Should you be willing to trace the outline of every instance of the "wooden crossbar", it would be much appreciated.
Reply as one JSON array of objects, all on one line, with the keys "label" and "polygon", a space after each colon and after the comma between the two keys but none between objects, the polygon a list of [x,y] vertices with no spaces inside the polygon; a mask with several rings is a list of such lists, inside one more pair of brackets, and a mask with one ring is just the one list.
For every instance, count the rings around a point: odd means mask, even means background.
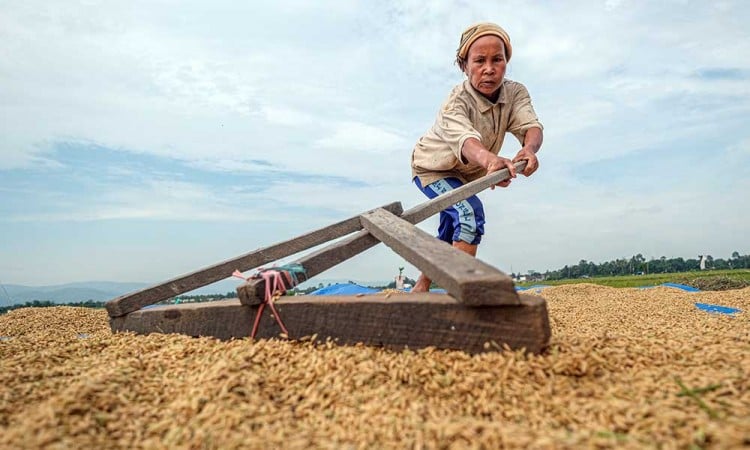
[{"label": "wooden crossbar", "polygon": [[[291,239],[267,247],[261,248],[223,262],[203,268],[167,281],[135,292],[124,295],[107,302],[105,306],[110,317],[122,316],[147,306],[227,278],[236,270],[243,272],[311,248],[362,229],[361,222],[358,215],[350,218]],[[403,210],[400,202],[394,202],[382,207],[394,214],[400,214]]]},{"label": "wooden crossbar", "polygon": [[496,268],[436,238],[421,230],[414,225],[391,213],[382,209],[378,209],[362,215],[361,220],[365,229],[378,239],[419,269],[456,299],[467,305],[519,305],[519,300],[512,279]]},{"label": "wooden crossbar", "polygon": [[[308,279],[313,277],[337,265],[378,244],[380,241],[366,230],[362,230],[350,236],[295,261],[305,268]],[[509,169],[503,169],[471,182],[412,208],[401,214],[401,218],[410,223],[416,224],[465,199],[510,178]],[[251,280],[237,288],[238,297],[243,304],[250,305],[257,305],[263,300],[265,285],[264,280]],[[518,172],[522,171],[526,166],[526,160],[513,164]]]}]

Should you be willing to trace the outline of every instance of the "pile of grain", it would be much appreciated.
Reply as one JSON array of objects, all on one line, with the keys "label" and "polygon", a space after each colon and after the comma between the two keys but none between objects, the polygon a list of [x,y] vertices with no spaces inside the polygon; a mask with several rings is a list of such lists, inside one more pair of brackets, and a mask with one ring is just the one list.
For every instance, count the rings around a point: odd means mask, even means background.
[{"label": "pile of grain", "polygon": [[700,277],[692,278],[686,277],[676,280],[677,282],[691,286],[704,291],[712,291],[736,289],[742,289],[746,287],[750,287],[750,281],[740,278],[725,276],[709,276],[705,277]]},{"label": "pile of grain", "polygon": [[[750,289],[691,294],[668,288],[641,290],[579,285],[547,288],[541,293],[548,301],[553,334],[551,351],[538,357],[515,353],[490,353],[472,356],[457,352],[431,350],[395,352],[361,346],[345,347],[276,341],[219,341],[171,335],[110,334],[105,311],[63,307],[17,310],[0,317],[0,447],[109,448],[184,448],[353,447],[500,448],[665,447],[736,448],[750,445]],[[743,309],[733,317],[699,311],[695,301]]]}]

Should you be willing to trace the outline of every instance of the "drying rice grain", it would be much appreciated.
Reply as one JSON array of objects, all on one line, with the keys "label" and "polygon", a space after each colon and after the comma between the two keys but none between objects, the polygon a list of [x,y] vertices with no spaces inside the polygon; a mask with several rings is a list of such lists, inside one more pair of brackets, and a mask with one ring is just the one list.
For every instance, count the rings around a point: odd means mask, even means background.
[{"label": "drying rice grain", "polygon": [[[551,348],[545,355],[525,355],[520,352],[493,352],[472,356],[459,352],[434,350],[393,352],[376,348],[278,340],[238,340],[226,342],[175,335],[110,334],[105,311],[67,307],[18,309],[0,317],[0,369],[0,448],[301,448],[314,447],[395,448],[651,448],[739,448],[750,445],[750,289],[692,294],[673,289],[614,289],[587,284],[544,289],[541,294],[548,300],[553,336]],[[694,307],[695,301],[742,309],[734,316],[709,314]]]}]

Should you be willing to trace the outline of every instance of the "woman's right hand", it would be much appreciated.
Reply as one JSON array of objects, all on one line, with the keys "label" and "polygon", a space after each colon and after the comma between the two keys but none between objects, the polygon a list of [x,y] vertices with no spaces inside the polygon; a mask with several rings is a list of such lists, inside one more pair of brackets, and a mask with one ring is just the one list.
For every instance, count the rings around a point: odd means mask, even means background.
[{"label": "woman's right hand", "polygon": [[[507,158],[500,157],[489,151],[482,145],[480,141],[475,138],[468,138],[465,142],[462,148],[462,154],[467,160],[486,168],[488,174],[494,172],[507,168],[510,174],[510,178],[497,184],[496,186],[507,187],[510,183],[512,179],[516,177],[516,170],[511,160]],[[494,189],[495,185],[490,188]]]},{"label": "woman's right hand", "polygon": [[500,157],[489,152],[486,152],[490,155],[487,158],[487,165],[485,166],[488,174],[494,172],[505,169],[507,168],[511,177],[491,187],[493,190],[495,186],[506,187],[511,183],[512,179],[517,176],[515,167],[512,161],[508,158]]}]

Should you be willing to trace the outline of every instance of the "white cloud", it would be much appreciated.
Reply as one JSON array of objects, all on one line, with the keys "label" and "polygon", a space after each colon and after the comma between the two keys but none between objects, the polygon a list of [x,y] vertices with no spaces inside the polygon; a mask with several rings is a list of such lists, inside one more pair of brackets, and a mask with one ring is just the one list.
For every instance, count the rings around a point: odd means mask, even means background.
[{"label": "white cloud", "polygon": [[627,1],[623,0],[606,0],[605,3],[605,8],[608,10],[614,10],[620,8]]},{"label": "white cloud", "polygon": [[381,128],[361,123],[353,122],[342,122],[335,125],[331,132],[326,133],[325,137],[318,140],[314,143],[314,147],[323,148],[349,153],[358,153],[363,152],[382,155],[394,150],[409,148],[411,144],[396,132],[385,130]]},{"label": "white cloud", "polygon": [[273,105],[262,106],[261,111],[266,120],[270,123],[284,126],[295,127],[305,126],[318,123],[319,121],[312,114],[299,110],[290,107]]},{"label": "white cloud", "polygon": [[722,160],[722,164],[726,164],[735,167],[746,167],[745,173],[740,172],[740,175],[745,179],[750,180],[750,168],[746,168],[749,163],[750,165],[750,137],[745,137],[730,145],[726,151],[726,158]]},{"label": "white cloud", "polygon": [[[38,205],[5,213],[27,221],[154,219],[192,218],[209,224],[260,215],[250,204],[279,198],[280,208],[272,220],[303,217],[307,208],[352,213],[400,199],[407,207],[424,200],[410,181],[409,157],[414,141],[428,128],[450,87],[462,79],[453,62],[459,34],[468,24],[481,20],[495,20],[509,30],[515,49],[508,76],[527,85],[546,130],[540,177],[516,182],[515,195],[487,195],[489,205],[511,215],[495,217],[482,252],[497,263],[539,269],[569,262],[570,255],[606,258],[642,244],[675,252],[693,250],[691,242],[748,242],[733,234],[746,215],[723,202],[742,203],[742,197],[725,195],[722,180],[741,180],[747,172],[748,138],[744,126],[750,113],[750,58],[750,35],[745,31],[750,12],[742,2],[670,2],[594,1],[572,4],[511,1],[492,6],[445,0],[374,3],[285,1],[267,5],[189,2],[179,5],[144,2],[71,2],[55,4],[39,0],[6,5],[0,13],[0,177],[26,171],[63,170],[52,151],[59,141],[90,142],[140,157],[154,154],[188,167],[261,179],[281,175],[295,181],[276,181],[261,192],[230,191],[230,198],[209,180],[170,180],[168,175],[143,183],[140,176],[115,187],[97,178],[99,196],[78,204],[73,192],[55,198],[70,208],[62,214]],[[648,175],[653,191],[640,195],[617,176],[585,181],[570,178],[596,161],[604,172],[617,173],[618,161],[662,154],[687,146],[686,151],[726,152],[723,177],[707,176],[702,190],[662,188],[681,161],[663,162],[661,176]],[[723,225],[691,218],[691,198],[727,219]],[[114,168],[102,175],[122,180],[125,174]],[[496,230],[514,234],[512,246]],[[515,140],[507,139],[506,153],[517,149]],[[724,233],[706,233],[718,226]],[[519,208],[517,201],[534,207]]]}]

